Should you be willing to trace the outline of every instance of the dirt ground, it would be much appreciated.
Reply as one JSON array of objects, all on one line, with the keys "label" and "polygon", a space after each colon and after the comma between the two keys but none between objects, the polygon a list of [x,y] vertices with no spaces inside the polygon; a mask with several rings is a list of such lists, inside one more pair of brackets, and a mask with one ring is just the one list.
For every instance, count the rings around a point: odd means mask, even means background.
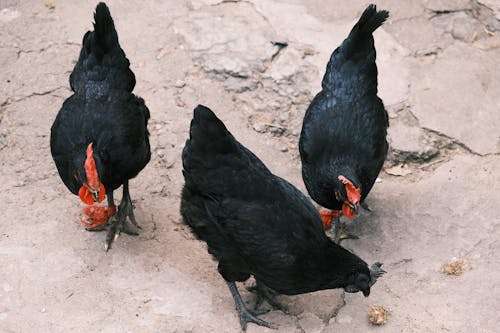
[{"label": "dirt ground", "polygon": [[[211,107],[240,141],[260,156],[270,169],[303,190],[297,146],[302,117],[311,98],[318,91],[326,62],[366,6],[367,1],[279,0],[108,1],[121,42],[137,78],[136,93],[144,98],[151,111],[150,127],[153,159],[130,186],[142,232],[139,237],[120,236],[109,253],[103,252],[104,233],[87,233],[79,222],[81,204],[60,181],[49,152],[49,129],[64,99],[71,94],[67,80],[78,55],[82,36],[90,27],[96,2],[0,0],[0,212],[0,332],[239,332],[239,324],[233,301],[204,244],[195,240],[179,219],[179,196],[183,181],[180,156],[194,107],[200,103]],[[496,0],[473,1],[457,0],[380,0],[378,6],[391,12],[391,19],[375,33],[380,93],[390,115],[390,156],[367,202],[374,212],[364,212],[347,226],[361,238],[342,243],[368,262],[382,261],[388,273],[374,285],[370,297],[338,291],[325,291],[280,299],[289,306],[289,314],[274,310],[262,317],[280,326],[277,332],[472,332],[497,332],[500,307],[500,195],[500,2]],[[381,304],[389,313],[387,324],[377,327],[368,323],[368,307]],[[455,258],[465,260],[465,271],[457,276],[444,274],[441,267]],[[252,305],[255,298],[240,285],[244,299]],[[248,332],[276,332],[250,324]],[[281,49],[270,42],[288,42],[288,47]]]}]

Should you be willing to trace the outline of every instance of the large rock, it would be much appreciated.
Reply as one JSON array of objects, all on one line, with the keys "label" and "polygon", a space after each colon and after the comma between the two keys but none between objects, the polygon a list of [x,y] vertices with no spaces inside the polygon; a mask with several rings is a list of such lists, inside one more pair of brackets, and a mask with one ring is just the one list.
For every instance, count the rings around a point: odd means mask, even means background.
[{"label": "large rock", "polygon": [[500,121],[500,69],[498,62],[500,51],[497,49],[486,52],[474,48],[470,46],[454,44],[448,48],[436,58],[435,62],[422,65],[418,64],[414,67],[411,77],[411,103],[413,112],[418,119],[421,126],[437,131],[462,143],[479,154],[496,153],[500,152],[500,139],[499,135]]},{"label": "large rock", "polygon": [[386,26],[384,26],[375,32],[375,45],[377,54],[378,80],[378,87],[379,95],[382,99],[385,105],[388,106],[402,103],[408,98],[409,88],[409,67],[406,58],[410,53],[408,49],[401,45],[397,40],[384,30]]},{"label": "large rock", "polygon": [[271,44],[277,37],[269,23],[248,3],[224,3],[214,7],[204,7],[174,22],[174,31],[183,37],[188,50],[193,54],[195,62],[199,64],[202,70],[217,79],[225,80],[229,78],[228,90],[242,91],[255,88],[258,82],[258,73],[264,71],[274,54],[278,53],[278,47]]},{"label": "large rock", "polygon": [[328,322],[338,311],[344,304],[344,291],[340,289],[335,289],[331,290],[324,290],[312,293],[308,293],[295,296],[283,297],[280,298],[287,307],[290,313],[290,314],[298,316],[309,314],[313,314],[317,318],[324,322]]},{"label": "large rock", "polygon": [[500,2],[497,1],[499,0],[481,0],[477,2],[481,4],[482,4],[492,10],[497,20],[500,20]]},{"label": "large rock", "polygon": [[437,24],[438,18],[432,21],[424,16],[420,16],[402,20],[397,20],[393,23],[386,26],[385,28],[397,41],[410,50],[413,55],[423,55],[435,53],[451,44],[453,40],[450,35],[445,33],[445,29],[439,24]]},{"label": "large rock", "polygon": [[471,1],[467,0],[424,0],[423,3],[424,7],[433,11],[439,12],[450,11],[457,11],[467,9],[471,7]]},{"label": "large rock", "polygon": [[388,138],[390,149],[387,159],[394,164],[412,162],[422,163],[430,160],[439,154],[438,143],[431,137],[419,126],[418,122],[408,110],[405,109],[398,113],[397,117],[390,119],[390,126],[388,130]]},{"label": "large rock", "polygon": [[305,333],[321,333],[325,325],[321,319],[315,315],[311,313],[307,312],[300,316],[299,323],[299,324]]}]

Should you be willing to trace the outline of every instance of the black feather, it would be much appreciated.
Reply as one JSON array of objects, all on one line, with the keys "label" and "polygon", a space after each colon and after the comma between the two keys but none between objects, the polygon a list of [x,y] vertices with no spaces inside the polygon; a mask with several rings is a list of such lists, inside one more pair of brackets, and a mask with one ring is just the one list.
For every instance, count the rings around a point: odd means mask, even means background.
[{"label": "black feather", "polygon": [[257,157],[237,141],[212,111],[205,107],[197,106],[190,128],[190,137],[183,150],[183,172],[185,180],[181,201],[181,214],[185,223],[189,226],[197,237],[207,243],[209,251],[219,263],[219,271],[226,281],[245,281],[251,274],[261,283],[283,294],[298,294],[323,289],[345,287],[353,277],[363,273],[369,278],[368,266],[360,258],[334,243],[325,235],[318,212],[308,199],[292,185],[280,177],[273,175]]},{"label": "black feather", "polygon": [[343,186],[338,179],[338,175],[343,175],[361,188],[361,202],[365,199],[374,184],[387,155],[388,147],[386,137],[388,124],[388,116],[382,101],[377,95],[377,78],[376,53],[372,34],[388,17],[388,11],[377,11],[375,5],[370,5],[365,10],[345,40],[332,54],[323,79],[322,90],[315,97],[307,110],[305,115],[299,144],[299,148],[303,166],[302,173],[308,192],[315,201],[326,208],[340,210],[343,204],[335,198],[334,191]]},{"label": "black feather", "polygon": [[143,99],[131,93],[135,82],[135,77],[129,67],[129,62],[119,44],[117,33],[107,6],[103,3],[99,3],[96,8],[94,30],[85,34],[79,59],[70,77],[71,87],[75,93],[64,102],[51,128],[51,152],[57,168],[64,183],[72,193],[77,194],[82,183],[74,177],[79,172],[84,173],[83,166],[86,156],[86,147],[92,142],[94,153],[100,179],[108,192],[116,189],[127,180],[136,176],[150,160],[150,148],[147,127],[150,114]]},{"label": "black feather", "polygon": [[104,3],[99,3],[96,8],[95,16],[94,31],[88,31],[84,36],[82,43],[82,47],[79,58],[70,77],[70,86],[75,93],[83,95],[88,98],[103,98],[112,90],[124,90],[130,92],[134,89],[136,81],[134,73],[129,68],[130,64],[119,44],[118,37],[113,21],[108,8]]}]

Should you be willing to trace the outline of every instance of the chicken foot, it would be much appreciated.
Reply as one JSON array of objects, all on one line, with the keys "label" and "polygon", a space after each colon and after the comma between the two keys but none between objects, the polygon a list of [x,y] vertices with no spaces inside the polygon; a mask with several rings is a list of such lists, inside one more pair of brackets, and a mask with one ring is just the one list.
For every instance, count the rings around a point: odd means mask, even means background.
[{"label": "chicken foot", "polygon": [[344,227],[345,226],[340,220],[340,216],[338,216],[333,218],[332,226],[330,230],[330,237],[335,243],[340,245],[341,242],[346,239],[358,239],[359,237],[355,235],[345,232]]},{"label": "chicken foot", "polygon": [[289,311],[287,307],[276,300],[277,293],[273,290],[264,285],[256,280],[255,285],[248,287],[247,286],[247,290],[251,292],[256,294],[257,298],[254,308],[256,311],[262,304],[265,301],[272,307],[286,313]]},{"label": "chicken foot", "polygon": [[369,212],[373,212],[372,211],[368,205],[365,201],[362,201],[360,204],[361,207],[365,210]]},{"label": "chicken foot", "polygon": [[243,332],[246,332],[247,323],[254,323],[258,325],[270,328],[275,328],[271,324],[261,319],[257,318],[258,315],[265,313],[266,312],[254,312],[247,309],[236,286],[235,282],[228,282],[226,281],[235,302],[236,308],[238,312],[241,326]]},{"label": "chicken foot", "polygon": [[128,185],[128,180],[123,185],[123,196],[120,204],[118,208],[118,211],[111,221],[106,238],[105,251],[108,251],[111,246],[112,242],[118,237],[117,231],[123,232],[130,235],[138,235],[141,228],[137,223],[133,211],[133,205],[130,197]]}]

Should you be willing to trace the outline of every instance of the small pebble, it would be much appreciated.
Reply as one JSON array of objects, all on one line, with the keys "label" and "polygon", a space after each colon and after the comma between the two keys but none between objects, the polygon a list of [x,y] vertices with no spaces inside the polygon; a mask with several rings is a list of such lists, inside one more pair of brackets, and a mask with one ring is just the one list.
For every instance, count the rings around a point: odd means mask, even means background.
[{"label": "small pebble", "polygon": [[386,310],[381,306],[376,305],[372,305],[368,311],[369,318],[370,322],[374,325],[383,325],[387,322],[388,318],[388,314]]},{"label": "small pebble", "polygon": [[186,106],[185,102],[182,99],[178,98],[177,97],[176,102],[175,100],[177,106],[180,107],[181,107],[181,108]]},{"label": "small pebble", "polygon": [[467,263],[465,259],[461,259],[453,258],[451,262],[444,264],[442,268],[442,272],[448,275],[450,275],[459,276],[463,274],[467,266]]},{"label": "small pebble", "polygon": [[186,84],[185,82],[181,80],[177,80],[174,84],[175,87],[177,88],[181,88],[185,86]]},{"label": "small pebble", "polygon": [[264,124],[260,123],[256,123],[254,124],[253,125],[253,129],[258,132],[261,133],[265,131],[266,127]]}]

